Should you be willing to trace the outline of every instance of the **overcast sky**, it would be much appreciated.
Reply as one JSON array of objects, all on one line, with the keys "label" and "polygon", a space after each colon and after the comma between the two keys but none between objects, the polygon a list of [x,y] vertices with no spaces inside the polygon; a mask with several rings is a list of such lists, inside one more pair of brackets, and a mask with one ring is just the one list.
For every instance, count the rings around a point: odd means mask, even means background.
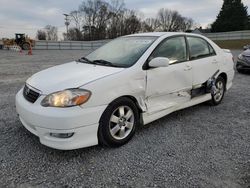
[{"label": "overcast sky", "polygon": [[[37,30],[42,28],[48,24],[57,26],[59,29],[59,34],[65,32],[64,19],[63,13],[69,13],[70,11],[78,9],[79,4],[84,0],[0,0],[0,38],[5,37],[13,37],[15,32],[25,33],[34,38]],[[200,24],[201,26],[205,27],[214,21],[222,5],[223,0],[124,0],[126,7],[132,9],[137,10],[143,13],[144,17],[155,17],[159,9],[165,7],[163,8],[173,9],[178,11],[184,16],[193,18],[195,22]],[[243,0],[244,4],[250,7],[250,0]]]}]

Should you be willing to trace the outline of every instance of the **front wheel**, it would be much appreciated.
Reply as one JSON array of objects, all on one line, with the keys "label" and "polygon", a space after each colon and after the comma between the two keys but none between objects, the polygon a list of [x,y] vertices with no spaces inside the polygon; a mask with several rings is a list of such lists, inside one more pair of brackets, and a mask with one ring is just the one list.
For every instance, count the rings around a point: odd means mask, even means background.
[{"label": "front wheel", "polygon": [[139,123],[139,114],[136,106],[132,100],[128,98],[124,98],[122,97],[111,103],[104,112],[100,120],[98,135],[99,143],[103,145],[106,145],[112,147],[117,147],[123,145],[129,141],[133,136],[135,132],[136,128]]},{"label": "front wheel", "polygon": [[26,42],[22,44],[22,49],[25,50],[29,50],[31,46],[30,43]]},{"label": "front wheel", "polygon": [[226,89],[226,83],[224,79],[220,76],[219,76],[216,81],[215,86],[216,86],[216,90],[214,94],[212,94],[212,98],[210,102],[212,105],[216,105],[220,104],[223,99]]}]

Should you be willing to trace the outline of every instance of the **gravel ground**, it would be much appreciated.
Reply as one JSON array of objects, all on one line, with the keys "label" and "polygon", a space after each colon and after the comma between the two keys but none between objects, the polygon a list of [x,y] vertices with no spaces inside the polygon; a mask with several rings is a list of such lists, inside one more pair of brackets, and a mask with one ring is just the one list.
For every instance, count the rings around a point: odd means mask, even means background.
[{"label": "gravel ground", "polygon": [[[229,187],[234,188],[241,187],[250,188],[250,80],[250,75],[236,74],[233,87],[226,95],[222,104],[216,107],[212,107],[206,104],[202,104],[173,113],[139,129],[133,139],[127,145],[114,149],[97,146],[71,151],[60,151],[48,148],[40,144],[38,138],[27,131],[22,126],[16,114],[14,100],[15,95],[29,76],[38,71],[54,65],[64,63],[87,54],[80,51],[34,51],[34,56],[29,56],[15,52],[0,51],[0,133],[0,187],[122,187]],[[234,51],[235,56],[240,51]]]}]

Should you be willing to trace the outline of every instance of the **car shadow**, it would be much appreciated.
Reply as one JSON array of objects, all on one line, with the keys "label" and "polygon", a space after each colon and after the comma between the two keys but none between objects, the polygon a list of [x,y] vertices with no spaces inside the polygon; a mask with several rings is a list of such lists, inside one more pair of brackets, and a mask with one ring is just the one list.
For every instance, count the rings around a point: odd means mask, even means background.
[{"label": "car shadow", "polygon": [[249,70],[245,70],[237,73],[239,74],[249,76],[250,76],[250,70],[248,71]]}]

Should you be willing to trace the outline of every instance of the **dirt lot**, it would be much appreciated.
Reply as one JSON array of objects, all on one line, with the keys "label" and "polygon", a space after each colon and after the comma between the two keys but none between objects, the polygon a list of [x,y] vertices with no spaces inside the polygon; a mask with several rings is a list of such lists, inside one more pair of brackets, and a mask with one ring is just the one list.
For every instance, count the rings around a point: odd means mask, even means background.
[{"label": "dirt lot", "polygon": [[241,39],[243,40],[226,40],[222,41],[224,40],[214,41],[214,42],[222,48],[231,49],[241,49],[242,47],[247,45],[250,44],[250,40],[248,39],[243,39],[245,40]]},{"label": "dirt lot", "polygon": [[[201,104],[172,114],[143,127],[138,130],[135,136],[127,145],[115,149],[105,148],[98,146],[72,151],[59,151],[48,148],[40,144],[38,139],[23,128],[16,114],[14,99],[16,93],[22,86],[27,78],[38,71],[57,64],[65,63],[80,57],[87,52],[77,51],[35,51],[33,56],[22,55],[16,52],[8,52],[0,50],[0,151],[0,187],[78,187],[200,187],[229,187],[234,188],[241,187],[250,188],[250,75],[236,74],[233,87],[226,95],[222,104],[216,107],[212,107],[206,104]],[[236,56],[240,51],[233,51]]]}]

